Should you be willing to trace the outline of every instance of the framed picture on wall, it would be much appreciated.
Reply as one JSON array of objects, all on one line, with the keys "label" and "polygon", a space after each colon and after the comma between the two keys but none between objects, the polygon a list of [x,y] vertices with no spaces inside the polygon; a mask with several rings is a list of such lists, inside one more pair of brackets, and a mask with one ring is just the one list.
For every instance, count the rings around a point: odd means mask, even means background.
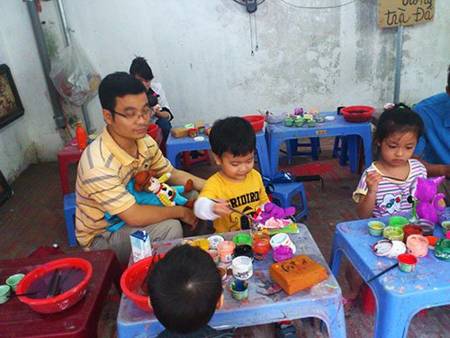
[{"label": "framed picture on wall", "polygon": [[9,68],[5,63],[0,66],[0,129],[10,123],[24,114],[24,109],[15,85]]}]

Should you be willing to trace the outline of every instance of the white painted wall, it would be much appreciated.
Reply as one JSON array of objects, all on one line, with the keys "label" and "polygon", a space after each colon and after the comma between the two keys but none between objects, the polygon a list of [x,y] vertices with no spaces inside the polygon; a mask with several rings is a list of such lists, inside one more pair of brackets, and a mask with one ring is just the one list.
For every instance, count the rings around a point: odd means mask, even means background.
[{"label": "white painted wall", "polygon": [[[181,124],[201,118],[210,122],[221,116],[254,113],[257,109],[290,110],[296,106],[313,107],[323,110],[334,110],[336,106],[363,103],[380,107],[393,98],[395,29],[381,30],[377,27],[377,0],[361,0],[339,9],[311,10],[288,7],[278,0],[267,0],[258,9],[256,16],[259,50],[251,57],[249,16],[242,7],[231,0],[132,0],[85,0],[69,1],[64,1],[69,24],[84,50],[102,76],[117,70],[128,70],[131,59],[136,55],[145,56],[150,62],[158,80],[162,83],[176,117],[175,124]],[[11,67],[26,110],[24,117],[0,131],[0,168],[11,178],[34,159],[34,144],[38,159],[54,159],[61,142],[55,128],[46,88],[25,3],[17,0],[1,0],[0,5],[0,55]],[[446,69],[450,59],[450,1],[440,0],[436,2],[436,14],[433,22],[405,29],[405,37],[401,92],[401,99],[410,104],[444,89],[446,78]],[[42,2],[44,9],[42,16],[59,35],[53,2]],[[98,99],[94,98],[88,105],[91,120],[97,129],[103,126]],[[336,5],[345,0],[285,0],[302,5]]]},{"label": "white painted wall", "polygon": [[0,63],[6,63],[10,68],[24,107],[25,113],[22,117],[0,130],[0,168],[4,174],[10,181],[31,163],[40,160],[56,160],[56,151],[62,146],[61,138],[55,128],[55,124],[52,118],[53,114],[49,99],[42,68],[40,63],[31,25],[25,2],[12,0],[1,0],[0,5]]},{"label": "white painted wall", "polygon": [[[231,0],[192,0],[188,1],[170,0],[135,0],[131,1],[111,0],[79,1],[64,1],[69,24],[102,75],[118,70],[128,70],[129,64],[135,54],[148,58],[156,76],[163,85],[176,117],[176,125],[202,118],[210,122],[220,116],[254,113],[257,109],[291,110],[294,106],[315,107],[321,110],[333,110],[340,105],[364,103],[379,107],[393,99],[395,48],[395,29],[381,30],[377,27],[377,0],[358,1],[341,9],[317,10],[296,9],[286,6],[278,0],[267,0],[257,9],[256,16],[259,50],[251,57],[249,17],[243,8]],[[405,29],[404,53],[401,89],[401,100],[412,103],[443,89],[446,81],[446,69],[450,59],[450,1],[436,1],[436,14],[434,22]],[[287,0],[302,5],[336,5],[345,0]],[[96,99],[91,105],[91,117],[97,125],[102,124]]]}]

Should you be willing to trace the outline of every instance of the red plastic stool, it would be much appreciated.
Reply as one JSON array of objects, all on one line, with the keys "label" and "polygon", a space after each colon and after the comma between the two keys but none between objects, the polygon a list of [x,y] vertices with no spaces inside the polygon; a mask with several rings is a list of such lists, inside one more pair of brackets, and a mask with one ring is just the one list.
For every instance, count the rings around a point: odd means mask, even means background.
[{"label": "red plastic stool", "polygon": [[[362,304],[361,303],[363,313],[367,315],[374,315],[376,307],[376,303],[375,298],[371,289],[366,285],[364,285],[361,290]],[[421,310],[418,314],[418,316],[423,316],[427,314],[427,310]]]},{"label": "red plastic stool", "polygon": [[80,159],[82,152],[78,147],[76,141],[72,140],[71,142],[58,152],[57,156],[58,160],[59,172],[62,191],[63,195],[65,195],[71,192],[69,185],[69,165],[77,163]]},{"label": "red plastic stool", "polygon": [[192,152],[183,152],[182,157],[183,166],[188,169],[191,165],[202,162],[208,162],[210,161],[209,152],[206,150],[204,150],[202,155],[200,155],[196,158],[192,158]]}]

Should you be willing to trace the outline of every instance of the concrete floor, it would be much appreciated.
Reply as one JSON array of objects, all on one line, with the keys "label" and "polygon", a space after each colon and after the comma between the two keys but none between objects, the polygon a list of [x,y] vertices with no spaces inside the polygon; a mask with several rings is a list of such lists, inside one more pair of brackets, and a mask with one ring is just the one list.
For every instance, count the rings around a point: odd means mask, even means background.
[{"label": "concrete floor", "polygon": [[[67,252],[80,249],[70,249],[67,245],[65,226],[62,207],[62,198],[57,167],[57,163],[41,163],[32,165],[20,175],[12,185],[15,194],[0,209],[0,228],[2,235],[0,239],[0,259],[4,259],[27,256],[38,247],[58,243],[63,251]],[[323,168],[327,168],[322,175],[324,179],[324,189],[322,190],[319,182],[311,182],[305,183],[310,211],[306,222],[325,258],[329,258],[333,234],[337,223],[356,218],[355,207],[350,197],[360,175],[351,174],[348,167],[340,167],[335,159],[331,159],[331,139],[322,143],[322,151],[320,162]],[[408,332],[408,338],[427,338],[450,337],[450,307],[442,307],[429,310],[424,316],[414,318]],[[370,337],[373,331],[373,316],[364,315],[359,307],[355,306],[347,314],[347,334],[349,338]],[[111,291],[106,305],[103,310],[98,330],[99,337],[115,337],[115,323],[119,302],[119,297],[116,291]],[[299,327],[299,337],[327,337],[327,332],[321,332],[319,326],[312,321],[300,321],[295,325]],[[270,337],[274,335],[271,326],[241,331],[240,337]],[[207,177],[216,169],[212,166],[201,164],[192,168],[192,172],[202,177]],[[343,289],[348,287],[341,275],[339,281]],[[296,163],[304,163],[306,159],[298,159]],[[73,168],[72,175],[74,180],[75,168]]]}]

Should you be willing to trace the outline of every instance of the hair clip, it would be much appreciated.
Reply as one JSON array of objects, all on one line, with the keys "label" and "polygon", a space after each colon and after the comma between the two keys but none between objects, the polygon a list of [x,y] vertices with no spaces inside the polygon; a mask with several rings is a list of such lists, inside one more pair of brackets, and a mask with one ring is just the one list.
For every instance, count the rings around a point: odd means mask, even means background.
[{"label": "hair clip", "polygon": [[395,107],[395,104],[393,103],[387,103],[384,105],[384,109],[387,110],[389,110]]}]

